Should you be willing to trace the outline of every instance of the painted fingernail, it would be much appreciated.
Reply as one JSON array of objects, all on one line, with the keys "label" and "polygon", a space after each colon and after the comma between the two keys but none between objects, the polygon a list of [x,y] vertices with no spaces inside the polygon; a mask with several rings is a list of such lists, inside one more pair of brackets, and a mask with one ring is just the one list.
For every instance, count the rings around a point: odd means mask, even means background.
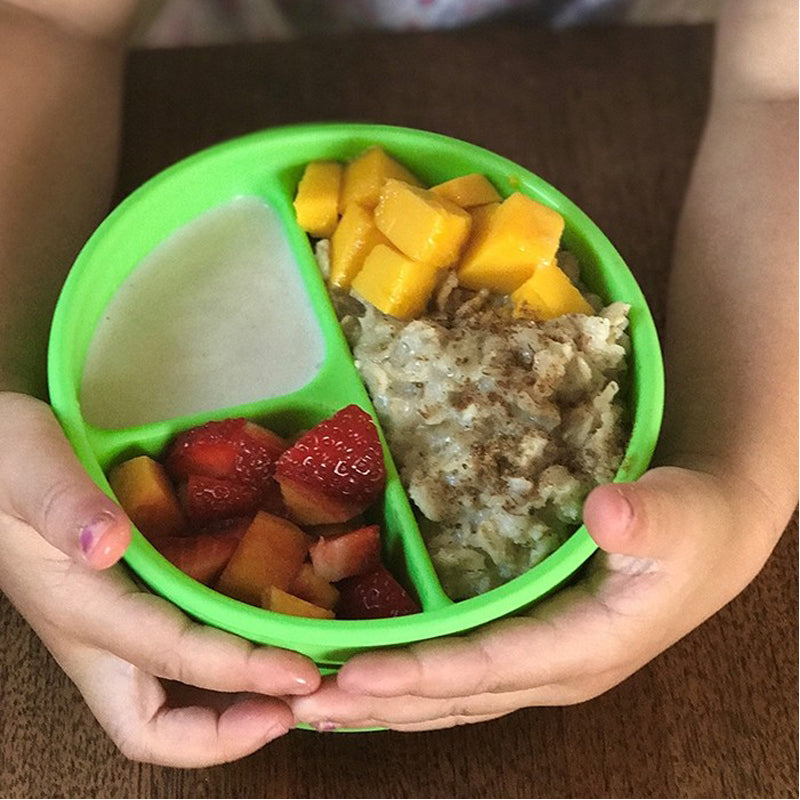
[{"label": "painted fingernail", "polygon": [[104,535],[113,525],[115,521],[113,515],[108,512],[100,512],[88,523],[81,527],[79,535],[79,543],[82,552],[87,559],[101,546],[101,541]]}]

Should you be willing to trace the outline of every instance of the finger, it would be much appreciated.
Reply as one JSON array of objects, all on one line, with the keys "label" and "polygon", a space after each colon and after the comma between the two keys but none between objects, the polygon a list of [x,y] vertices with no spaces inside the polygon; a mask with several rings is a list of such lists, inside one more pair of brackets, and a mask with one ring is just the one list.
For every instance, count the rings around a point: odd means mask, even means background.
[{"label": "finger", "polygon": [[[108,593],[104,596],[96,592],[88,595],[81,617],[87,637],[96,647],[112,652],[149,673],[186,684],[222,692],[248,691],[274,695],[299,694],[315,691],[320,682],[320,673],[311,660],[297,653],[275,647],[259,646],[232,634],[194,622],[168,601],[138,589],[124,574],[114,577],[118,583],[116,601],[109,603]],[[95,578],[111,577],[106,573]]]},{"label": "finger", "polygon": [[67,658],[64,665],[80,690],[97,719],[123,753],[130,759],[175,767],[194,768],[229,762],[248,755],[289,730],[295,723],[289,707],[275,698],[233,695],[226,699],[218,696],[213,703],[205,704],[201,702],[178,706],[170,705],[164,687],[157,679],[111,655],[84,653],[79,659]]},{"label": "finger", "polygon": [[352,694],[344,691],[332,679],[326,679],[318,691],[312,695],[288,700],[289,704],[297,720],[307,723],[324,732],[341,728],[354,729],[373,727],[385,727],[395,729],[419,729],[444,727],[498,717],[531,705],[559,705],[576,701],[573,693],[560,687],[551,686],[525,691],[494,694],[480,694],[447,698],[432,698],[407,695],[388,698]]},{"label": "finger", "polygon": [[104,569],[119,560],[130,542],[130,522],[112,500],[97,487],[84,470],[47,405],[31,398],[19,395],[3,395],[0,410],[0,492],[3,506],[40,533],[45,539],[71,558],[97,569]]},{"label": "finger", "polygon": [[584,520],[588,531],[599,547],[607,552],[637,557],[662,560],[672,558],[689,550],[697,539],[690,534],[704,525],[704,520],[716,519],[722,510],[718,491],[713,478],[704,474],[679,468],[664,468],[653,469],[634,483],[604,485],[596,488],[589,494],[584,506]]},{"label": "finger", "polygon": [[[401,650],[376,651],[355,656],[343,666],[338,674],[338,684],[345,691],[356,694],[369,693],[383,698],[405,694],[436,698],[458,697],[476,694],[513,692],[569,681],[590,671],[599,672],[605,668],[604,659],[613,659],[616,649],[612,632],[609,639],[609,613],[583,586],[576,586],[538,608],[535,617],[520,617],[495,623],[467,636],[443,638],[415,644]],[[603,647],[594,647],[604,636]]]}]

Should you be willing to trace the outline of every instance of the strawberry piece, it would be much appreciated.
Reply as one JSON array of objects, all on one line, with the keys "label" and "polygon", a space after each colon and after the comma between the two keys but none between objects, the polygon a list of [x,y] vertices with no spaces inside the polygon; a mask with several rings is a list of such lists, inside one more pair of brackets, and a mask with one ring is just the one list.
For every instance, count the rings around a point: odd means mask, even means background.
[{"label": "strawberry piece", "polygon": [[238,452],[237,438],[245,423],[245,419],[229,419],[220,421],[213,421],[190,429],[178,435],[169,449],[164,464],[171,477],[178,482],[184,481],[191,475],[199,475],[223,478],[233,478]]},{"label": "strawberry piece", "polygon": [[371,416],[356,405],[350,405],[308,431],[280,456],[276,464],[275,477],[279,484],[287,507],[293,517],[303,524],[324,524],[345,521],[362,512],[377,499],[385,486],[386,472],[380,440]]},{"label": "strawberry piece", "polygon": [[235,481],[200,475],[190,475],[179,491],[183,507],[189,520],[204,523],[255,514],[259,507],[260,499],[257,491]]},{"label": "strawberry piece", "polygon": [[212,584],[219,576],[236,550],[241,533],[235,528],[229,532],[200,534],[193,536],[165,536],[154,541],[154,546],[169,561],[189,576],[206,585]]},{"label": "strawberry piece", "polygon": [[335,608],[337,617],[344,619],[372,619],[402,616],[419,612],[420,608],[409,594],[382,564],[365,573],[342,580],[337,585],[341,596]]},{"label": "strawberry piece", "polygon": [[273,476],[277,459],[287,446],[283,439],[267,429],[243,418],[232,418],[219,421],[214,421],[192,428],[176,437],[168,452],[165,462],[166,468],[175,481],[185,481],[191,474],[236,481],[259,492],[274,491]]},{"label": "strawberry piece", "polygon": [[368,571],[380,562],[380,530],[378,525],[373,525],[336,536],[326,538],[322,537],[312,544],[309,551],[314,571],[321,578],[329,582],[333,582]]}]

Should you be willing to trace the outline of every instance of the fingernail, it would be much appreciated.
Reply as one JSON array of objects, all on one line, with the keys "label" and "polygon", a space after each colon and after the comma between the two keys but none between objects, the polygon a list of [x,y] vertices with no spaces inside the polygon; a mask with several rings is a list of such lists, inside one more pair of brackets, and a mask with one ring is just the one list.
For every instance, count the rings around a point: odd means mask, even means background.
[{"label": "fingernail", "polygon": [[634,516],[634,512],[632,504],[625,491],[617,487],[616,493],[619,500],[617,512],[620,528],[623,531],[627,530],[632,524]]},{"label": "fingernail", "polygon": [[115,521],[114,516],[108,512],[100,512],[88,523],[81,527],[79,535],[79,543],[82,552],[87,559],[93,554],[101,544],[101,540],[106,532],[111,529]]},{"label": "fingernail", "polygon": [[340,724],[329,720],[314,722],[312,725],[316,731],[321,733],[332,732],[336,730],[340,727]]}]

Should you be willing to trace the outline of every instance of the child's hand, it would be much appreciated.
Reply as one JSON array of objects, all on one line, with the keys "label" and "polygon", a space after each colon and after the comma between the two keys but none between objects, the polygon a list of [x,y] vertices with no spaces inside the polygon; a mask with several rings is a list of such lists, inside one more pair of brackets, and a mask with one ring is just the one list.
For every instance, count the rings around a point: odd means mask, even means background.
[{"label": "child's hand", "polygon": [[402,730],[438,728],[493,718],[527,706],[572,704],[587,700],[615,686],[727,603],[755,576],[777,538],[755,535],[769,526],[769,511],[755,491],[729,485],[707,473],[677,468],[653,469],[635,484],[601,487],[591,494],[584,509],[587,527],[602,549],[585,580],[535,607],[527,616],[512,618],[489,625],[469,635],[421,643],[402,650],[370,653],[354,657],[315,694],[291,701],[296,718],[321,728],[381,726]]},{"label": "child's hand", "polygon": [[22,395],[0,394],[0,534],[4,543],[0,556],[0,587],[22,613],[75,684],[102,725],[122,751],[130,758],[177,766],[202,766],[228,761],[247,755],[293,727],[294,717],[281,696],[313,691],[319,684],[319,671],[306,657],[277,649],[257,646],[231,635],[193,623],[172,604],[139,588],[121,565],[108,567],[122,554],[131,534],[127,519],[84,473],[46,404]]}]

